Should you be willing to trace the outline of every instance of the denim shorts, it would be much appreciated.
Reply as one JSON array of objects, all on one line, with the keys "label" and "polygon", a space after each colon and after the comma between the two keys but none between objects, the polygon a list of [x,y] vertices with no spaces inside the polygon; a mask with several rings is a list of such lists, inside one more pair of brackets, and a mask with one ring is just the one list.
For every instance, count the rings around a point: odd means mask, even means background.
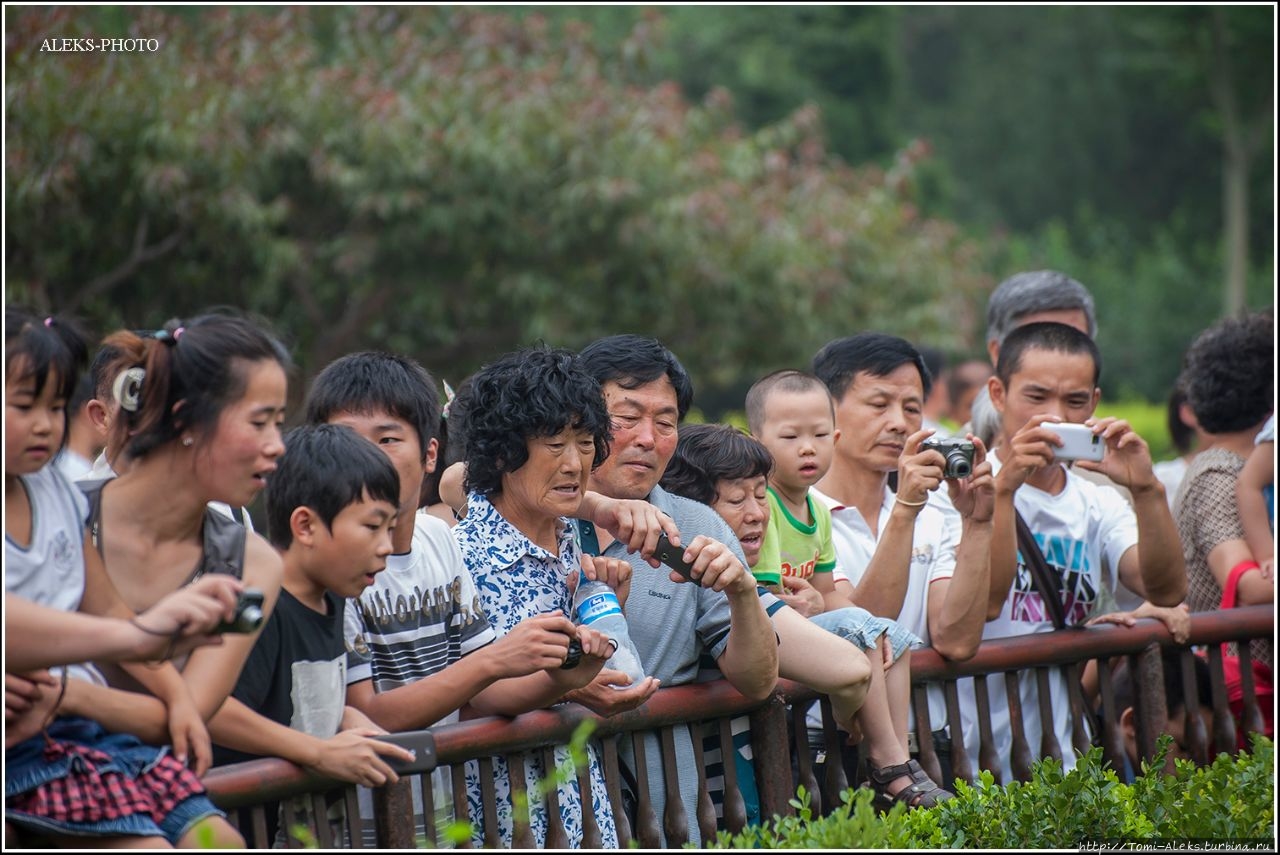
[{"label": "denim shorts", "polygon": [[818,626],[855,644],[865,651],[875,648],[882,635],[887,635],[895,662],[910,648],[922,643],[921,639],[894,620],[876,616],[864,609],[856,606],[850,606],[839,610],[824,612],[809,619]]},{"label": "denim shorts", "polygon": [[[226,816],[204,794],[193,795],[179,802],[163,816],[139,812],[87,821],[69,821],[60,817],[28,813],[11,807],[13,798],[76,772],[79,761],[72,755],[50,762],[45,757],[45,736],[40,734],[12,747],[5,756],[6,819],[16,827],[37,833],[87,837],[124,836],[158,836],[175,845],[197,823],[207,818]],[[58,718],[46,729],[50,739],[93,749],[109,756],[111,761],[100,770],[135,778],[148,772],[168,753],[168,749],[149,746],[131,735],[105,732],[99,724],[86,718]]]}]

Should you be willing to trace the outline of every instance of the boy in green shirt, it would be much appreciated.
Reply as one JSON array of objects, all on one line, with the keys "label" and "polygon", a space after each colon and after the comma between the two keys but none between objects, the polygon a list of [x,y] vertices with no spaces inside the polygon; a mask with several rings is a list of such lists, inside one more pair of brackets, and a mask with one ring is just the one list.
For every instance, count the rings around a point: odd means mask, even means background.
[{"label": "boy in green shirt", "polygon": [[[830,510],[811,496],[810,489],[825,475],[831,464],[836,436],[834,404],[826,386],[818,378],[800,371],[785,370],[763,377],[749,390],[745,406],[752,434],[773,456],[774,466],[768,480],[767,499],[770,511],[759,558],[751,569],[763,586],[776,586],[777,595],[813,622],[867,651],[875,650],[870,689],[857,721],[874,746],[897,741],[903,762],[871,770],[872,781],[881,787],[906,775],[915,786],[884,800],[886,805],[895,797],[913,806],[931,804],[952,795],[928,780],[916,761],[907,761],[907,726],[910,694],[909,647],[920,639],[895,621],[879,617],[857,606],[836,590],[831,572],[837,567]],[[810,721],[810,730],[821,730],[821,722]],[[885,740],[891,729],[894,739]]]}]

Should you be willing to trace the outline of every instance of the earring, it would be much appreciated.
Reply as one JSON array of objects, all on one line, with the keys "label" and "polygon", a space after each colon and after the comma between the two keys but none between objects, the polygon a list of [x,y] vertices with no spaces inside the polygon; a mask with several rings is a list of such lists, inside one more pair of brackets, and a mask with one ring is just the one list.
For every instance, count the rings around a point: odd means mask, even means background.
[{"label": "earring", "polygon": [[188,436],[182,439],[182,445],[186,447],[191,447],[194,442],[193,438]]}]

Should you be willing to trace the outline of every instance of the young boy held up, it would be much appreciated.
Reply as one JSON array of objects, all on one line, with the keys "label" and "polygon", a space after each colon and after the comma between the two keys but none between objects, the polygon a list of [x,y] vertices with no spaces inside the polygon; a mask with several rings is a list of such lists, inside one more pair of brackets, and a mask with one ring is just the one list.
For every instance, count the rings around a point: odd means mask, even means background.
[{"label": "young boy held up", "polygon": [[[850,731],[860,730],[865,737],[879,806],[888,809],[896,799],[912,806],[927,806],[952,796],[937,786],[917,764],[910,767],[906,744],[906,694],[901,695],[902,713],[894,719],[878,644],[883,637],[892,652],[903,654],[916,637],[896,624],[847,605],[813,620],[790,608],[778,609],[771,618],[779,638],[779,676],[797,680],[830,697],[835,723]],[[733,529],[754,572],[756,568],[777,570],[777,551],[766,532],[773,522],[766,494],[766,478],[774,464],[765,446],[728,425],[691,425],[681,431],[676,452],[663,477],[663,487],[673,493],[711,505]],[[856,665],[863,678],[852,683],[844,675],[846,669]],[[863,650],[877,649],[874,657],[864,656]],[[905,663],[896,670],[909,678]],[[821,743],[821,721],[815,738]],[[865,661],[870,673],[860,670]]]},{"label": "young boy held up", "polygon": [[[778,562],[760,561],[752,569],[762,583],[780,583],[784,590],[779,594],[788,604],[824,629],[849,640],[868,652],[874,650],[871,687],[857,721],[869,738],[870,754],[883,756],[891,738],[901,745],[901,764],[907,764],[907,735],[910,689],[910,647],[921,640],[898,622],[874,615],[853,603],[835,588],[832,572],[837,565],[830,510],[811,494],[811,488],[826,475],[831,466],[836,439],[834,402],[825,384],[815,376],[796,370],[782,370],[762,378],[747,392],[746,407],[752,434],[769,452],[774,462],[766,493],[769,510],[764,557]],[[811,716],[810,728],[820,730],[820,722]],[[872,770],[872,780],[878,782],[877,773],[885,770]]]}]

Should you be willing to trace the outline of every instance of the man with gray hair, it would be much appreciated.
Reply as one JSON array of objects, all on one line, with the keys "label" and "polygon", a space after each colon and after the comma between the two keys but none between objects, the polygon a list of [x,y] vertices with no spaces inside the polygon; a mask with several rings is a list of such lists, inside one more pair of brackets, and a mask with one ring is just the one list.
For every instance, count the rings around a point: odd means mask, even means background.
[{"label": "man with gray hair", "polygon": [[[1096,338],[1096,322],[1093,297],[1085,286],[1063,273],[1052,270],[1018,272],[1002,281],[989,297],[987,311],[987,349],[992,367],[997,365],[1000,346],[1010,332],[1022,325],[1037,322],[1056,322],[1071,326],[1092,338]],[[991,402],[988,390],[984,387],[976,395],[971,405],[969,428],[990,447],[1000,431],[1000,419]]]},{"label": "man with gray hair", "polygon": [[1082,284],[1063,273],[1051,270],[1040,270],[1015,274],[1001,282],[989,298],[987,312],[987,348],[993,366],[997,363],[1000,344],[1013,329],[1033,322],[1055,322],[1074,327],[1092,338],[1096,338],[1096,323],[1093,297]]}]

